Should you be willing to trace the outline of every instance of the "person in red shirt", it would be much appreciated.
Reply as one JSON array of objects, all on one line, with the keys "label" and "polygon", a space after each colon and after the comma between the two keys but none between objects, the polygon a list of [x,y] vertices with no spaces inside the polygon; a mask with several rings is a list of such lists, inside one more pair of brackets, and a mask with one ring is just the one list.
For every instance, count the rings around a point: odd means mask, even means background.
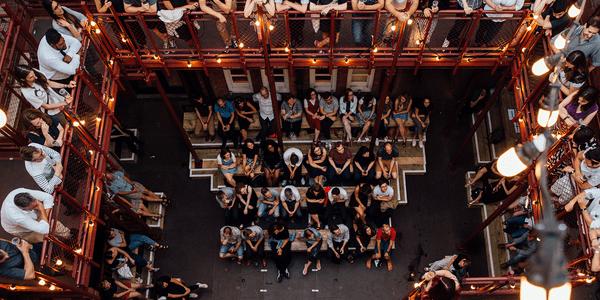
[{"label": "person in red shirt", "polygon": [[383,224],[381,228],[377,232],[377,245],[372,256],[368,259],[367,264],[367,269],[371,267],[372,260],[376,259],[376,265],[381,257],[383,252],[383,257],[387,262],[389,272],[393,268],[390,256],[395,243],[396,233],[395,229],[394,229],[387,224]]}]

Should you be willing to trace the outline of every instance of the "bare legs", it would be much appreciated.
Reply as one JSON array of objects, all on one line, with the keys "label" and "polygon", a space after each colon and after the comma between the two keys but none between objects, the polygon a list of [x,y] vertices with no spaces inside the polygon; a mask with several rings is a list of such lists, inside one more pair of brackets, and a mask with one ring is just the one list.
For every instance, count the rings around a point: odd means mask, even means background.
[{"label": "bare legs", "polygon": [[236,182],[233,178],[233,174],[231,173],[227,173],[223,174],[226,180],[230,185],[234,187],[236,186]]},{"label": "bare legs", "polygon": [[365,121],[362,131],[358,138],[358,140],[362,139],[362,137],[366,135],[370,127],[371,123],[371,121],[369,120],[367,121]]},{"label": "bare legs", "polygon": [[267,185],[272,187],[273,186],[278,183],[280,175],[280,169],[273,170],[265,169],[265,178],[266,176]]},{"label": "bare legs", "polygon": [[351,124],[352,121],[350,120],[348,115],[347,115],[343,117],[342,120],[344,126],[344,130],[346,135],[346,142],[348,142],[352,141]]}]

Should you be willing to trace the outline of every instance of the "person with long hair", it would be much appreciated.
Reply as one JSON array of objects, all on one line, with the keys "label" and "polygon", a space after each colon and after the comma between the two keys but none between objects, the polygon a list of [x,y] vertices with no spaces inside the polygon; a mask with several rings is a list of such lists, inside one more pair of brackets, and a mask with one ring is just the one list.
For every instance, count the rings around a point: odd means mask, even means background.
[{"label": "person with long hair", "polygon": [[300,236],[304,239],[307,247],[307,251],[309,256],[308,261],[304,266],[302,274],[306,276],[311,264],[314,263],[316,264],[316,269],[321,271],[321,263],[318,257],[323,241],[322,235],[320,233],[317,229],[309,227],[304,230],[300,232]]},{"label": "person with long hair", "polygon": [[41,112],[41,111],[34,109],[26,109],[21,115],[21,123],[23,127],[23,134],[32,142],[51,148],[59,153],[63,143],[64,128],[57,119]]},{"label": "person with long hair", "polygon": [[390,256],[395,243],[396,233],[395,229],[391,227],[387,224],[383,224],[377,232],[376,245],[373,256],[370,257],[367,261],[366,267],[370,269],[372,260],[375,260],[377,265],[380,259],[384,259],[387,261],[388,271],[392,271],[393,267],[392,262]]},{"label": "person with long hair", "polygon": [[249,185],[242,183],[236,183],[235,190],[236,196],[240,201],[239,203],[241,207],[243,215],[242,216],[242,223],[240,226],[240,230],[245,226],[255,225],[259,222],[258,209],[258,197],[256,193],[253,188]]},{"label": "person with long hair", "polygon": [[588,70],[587,59],[582,51],[577,50],[572,52],[565,58],[563,58],[563,63],[560,70],[559,75],[558,73],[561,85],[561,90],[565,95],[569,95],[577,91],[584,85],[587,80],[589,74]]},{"label": "person with long hair", "polygon": [[572,93],[559,104],[559,114],[568,127],[576,123],[587,125],[594,117],[598,111],[598,89],[592,86],[587,86],[576,93]]},{"label": "person with long hair", "polygon": [[342,122],[344,126],[344,141],[352,146],[352,140],[351,123],[355,121],[356,116],[356,112],[358,101],[358,99],[350,88],[347,88],[345,93],[340,99],[339,109],[339,113],[342,119]]},{"label": "person with long hair", "polygon": [[419,147],[423,149],[423,135],[425,130],[427,126],[426,121],[433,109],[433,105],[431,103],[431,97],[427,96],[421,101],[417,101],[414,107],[414,112],[410,115],[415,125],[415,129],[413,137],[412,146],[415,147],[417,142],[417,137],[419,141]]},{"label": "person with long hair", "polygon": [[283,165],[283,158],[280,152],[280,148],[277,142],[271,140],[267,140],[263,149],[263,168],[267,183],[267,186],[274,186],[278,184],[281,173],[281,169]]},{"label": "person with long hair", "polygon": [[395,99],[394,106],[392,116],[397,125],[396,131],[393,140],[394,143],[398,141],[398,138],[401,134],[403,141],[403,147],[406,147],[406,129],[404,124],[408,119],[408,115],[410,111],[412,104],[412,99],[409,93],[405,92]]},{"label": "person with long hair", "polygon": [[368,94],[359,100],[357,108],[358,112],[359,126],[362,130],[360,134],[357,139],[357,143],[361,143],[363,136],[365,137],[364,141],[369,143],[369,137],[368,139],[367,134],[370,128],[371,121],[375,119],[376,115],[376,99],[372,94]]},{"label": "person with long hair", "polygon": [[326,198],[325,192],[323,188],[320,183],[315,183],[307,190],[306,194],[307,208],[311,221],[309,226],[314,227],[317,229],[321,229],[321,223],[319,215],[322,212],[325,205],[324,202]]},{"label": "person with long hair", "polygon": [[348,256],[348,263],[354,263],[356,259],[361,258],[367,250],[372,237],[376,235],[376,231],[371,224],[365,223],[360,219],[356,219],[353,224],[353,236],[351,241],[355,248],[354,252]]},{"label": "person with long hair", "polygon": [[327,153],[324,147],[321,146],[320,143],[313,143],[309,151],[305,165],[309,173],[310,178],[313,178],[315,182],[322,185],[323,183],[324,176],[328,174],[328,167],[329,163],[327,160]]},{"label": "person with long hair", "polygon": [[368,183],[362,183],[355,186],[354,192],[351,195],[349,206],[356,211],[356,215],[355,220],[362,220],[363,223],[366,223],[366,216],[365,212],[367,208],[369,195],[373,192],[373,186]]},{"label": "person with long hair", "polygon": [[252,105],[247,102],[247,100],[241,97],[237,97],[234,102],[234,107],[236,112],[236,116],[241,135],[243,140],[245,140],[248,138],[247,133],[248,127],[249,129],[250,124],[254,123],[253,115],[257,112],[256,108]]},{"label": "person with long hair", "polygon": [[242,164],[245,177],[246,175],[251,181],[255,176],[255,172],[260,172],[262,164],[262,159],[259,153],[259,148],[255,146],[255,142],[251,139],[246,139],[242,146],[242,156],[243,162]]},{"label": "person with long hair", "polygon": [[227,148],[222,148],[220,153],[217,157],[217,161],[220,169],[227,182],[232,186],[236,187],[236,182],[233,176],[238,173],[238,166],[237,168],[238,163],[234,154]]},{"label": "person with long hair", "polygon": [[304,106],[306,119],[309,126],[310,130],[314,131],[314,137],[313,141],[318,141],[321,128],[321,120],[325,119],[320,113],[319,103],[323,98],[312,88],[307,90],[308,98],[304,99]]},{"label": "person with long hair", "polygon": [[68,105],[73,101],[73,97],[69,95],[64,97],[57,93],[53,88],[59,89],[62,88],[72,88],[76,86],[76,82],[72,81],[68,84],[58,83],[47,79],[41,72],[26,65],[17,65],[13,70],[18,82],[21,87],[21,92],[26,100],[35,108],[47,113],[47,114],[56,118],[63,126],[67,123],[64,115],[60,110],[60,108]]},{"label": "person with long hair", "polygon": [[66,7],[61,6],[57,1],[47,0],[43,0],[42,5],[51,17],[52,19],[52,27],[57,30],[60,34],[72,36],[80,41],[82,40],[81,33],[84,30],[87,23],[87,18],[82,14]]}]

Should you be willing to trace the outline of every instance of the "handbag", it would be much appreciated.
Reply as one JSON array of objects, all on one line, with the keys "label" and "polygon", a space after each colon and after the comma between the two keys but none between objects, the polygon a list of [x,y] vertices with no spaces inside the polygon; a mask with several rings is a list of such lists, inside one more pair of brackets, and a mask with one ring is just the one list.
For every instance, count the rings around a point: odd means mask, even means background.
[{"label": "handbag", "polygon": [[397,206],[399,201],[392,199],[393,200],[382,202],[380,205],[380,209],[382,213],[388,210],[388,209],[392,209],[392,210],[396,209]]},{"label": "handbag", "polygon": [[554,194],[558,196],[558,200],[557,201],[559,205],[563,206],[567,204],[571,200],[575,197],[575,193],[573,187],[575,183],[571,175],[567,173],[560,178],[551,186],[551,190]]},{"label": "handbag", "polygon": [[120,277],[120,278],[128,280],[133,278],[134,277],[131,271],[131,270],[127,264],[124,265],[124,266],[118,269],[117,268],[117,272]]}]

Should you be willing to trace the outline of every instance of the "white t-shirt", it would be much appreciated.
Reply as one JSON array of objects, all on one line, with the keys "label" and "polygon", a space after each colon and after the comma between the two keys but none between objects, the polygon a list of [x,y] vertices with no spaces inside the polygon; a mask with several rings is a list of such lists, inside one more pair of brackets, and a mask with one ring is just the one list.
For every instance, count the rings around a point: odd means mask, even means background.
[{"label": "white t-shirt", "polygon": [[[340,199],[343,200],[348,200],[348,196],[346,190],[342,188],[339,188],[340,194]],[[328,193],[328,197],[329,201],[333,204],[335,204],[337,201],[333,199],[333,193],[332,195],[333,187]]]},{"label": "white t-shirt", "polygon": [[[39,109],[44,113],[46,109],[41,108],[42,104],[54,104],[63,102],[65,98],[54,91],[52,88],[48,87],[48,90],[44,90],[42,86],[34,82],[32,87],[25,88],[21,88],[21,91],[24,97],[34,108]],[[55,115],[59,113],[61,109],[57,108],[46,112],[49,115]]]},{"label": "white t-shirt", "polygon": [[388,184],[388,187],[385,193],[381,191],[380,187],[378,184],[373,190],[373,196],[386,197],[392,196],[394,195],[394,191]]},{"label": "white t-shirt", "polygon": [[296,148],[290,148],[285,151],[283,156],[284,162],[287,165],[291,165],[291,163],[290,159],[292,154],[296,154],[298,158],[298,162],[296,164],[297,167],[300,167],[302,165],[303,157],[302,151]]},{"label": "white t-shirt", "polygon": [[[294,201],[299,201],[301,198],[300,194],[296,187],[288,185],[281,190],[280,196],[280,200],[283,201],[293,202]],[[285,192],[288,188],[289,189],[292,191],[292,197],[291,199],[287,199],[286,195],[285,197]]]},{"label": "white t-shirt", "polygon": [[[599,185],[600,183],[600,167],[595,168],[591,168],[586,165],[584,160],[583,162],[582,160],[580,167],[581,174],[583,175],[585,179],[591,186],[595,187]],[[584,158],[587,151],[588,151],[592,149],[592,147],[584,152]]]}]

